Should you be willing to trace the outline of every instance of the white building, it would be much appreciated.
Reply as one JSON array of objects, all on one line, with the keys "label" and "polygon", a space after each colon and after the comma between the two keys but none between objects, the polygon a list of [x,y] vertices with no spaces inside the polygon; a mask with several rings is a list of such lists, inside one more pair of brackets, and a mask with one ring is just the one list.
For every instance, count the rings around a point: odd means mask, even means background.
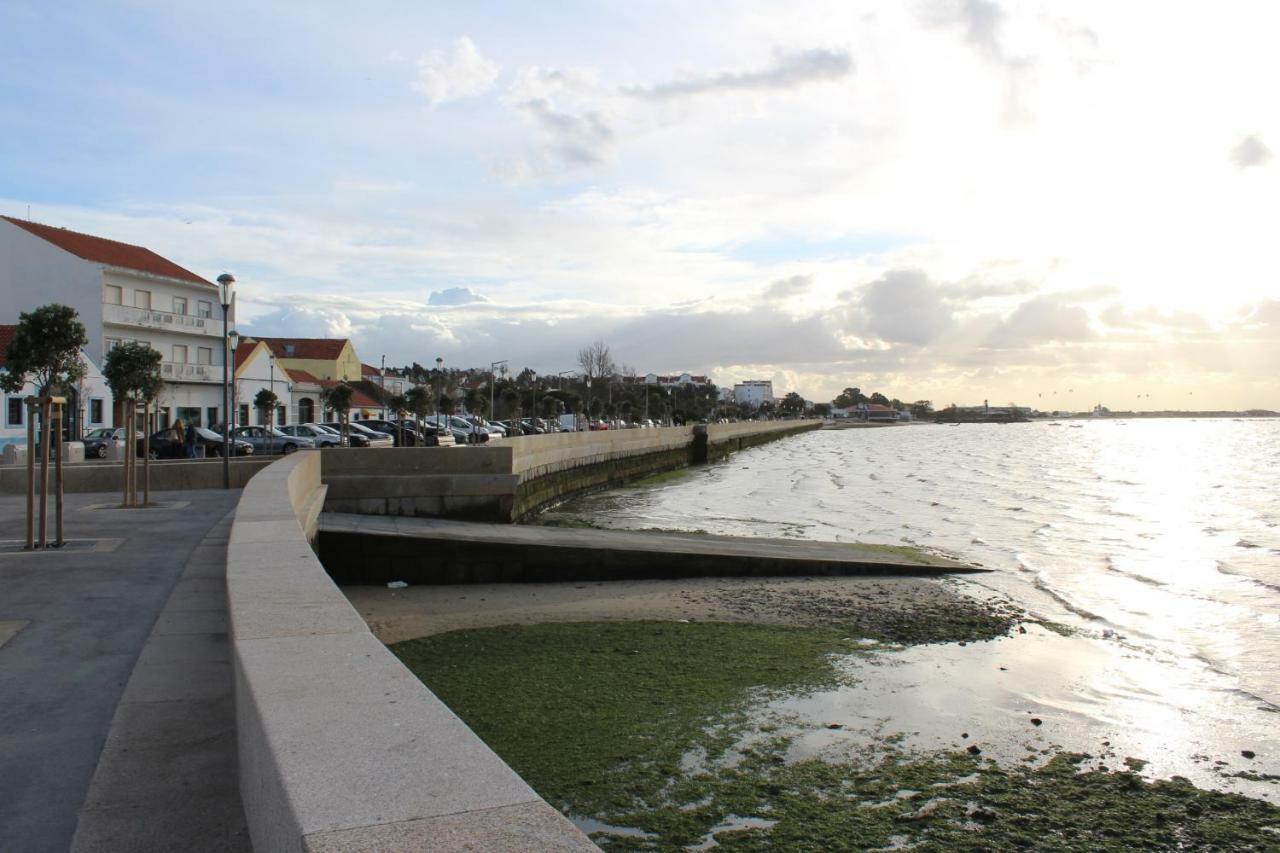
[{"label": "white building", "polygon": [[767,402],[773,403],[774,399],[772,380],[748,380],[734,385],[734,401],[739,404],[743,404],[758,407]]},{"label": "white building", "polygon": [[235,376],[233,395],[233,410],[236,414],[236,426],[266,425],[265,413],[254,405],[254,400],[262,390],[271,390],[278,400],[274,420],[278,427],[298,420],[290,417],[293,387],[289,373],[276,362],[270,348],[260,340],[239,342],[233,357]]},{"label": "white building", "polygon": [[[113,395],[98,366],[86,353],[83,358],[87,373],[77,384],[68,400],[65,415],[68,425],[65,437],[72,439],[91,429],[111,425],[110,420],[113,407]],[[24,397],[36,395],[38,389],[29,381],[18,393],[3,393],[3,410],[0,414],[0,452],[8,443],[25,446],[27,435],[27,413]],[[0,325],[0,373],[4,372],[6,352],[16,330],[17,325]]]},{"label": "white building", "polygon": [[[125,341],[139,341],[161,352],[165,388],[158,402],[162,428],[176,418],[205,425],[221,422],[223,402],[222,372],[225,357],[219,286],[145,248],[10,217],[0,216],[0,322],[16,323],[21,312],[54,302],[74,307],[87,330],[89,342],[86,352],[90,363],[100,366],[110,348]],[[119,422],[114,412],[108,412],[108,426]]]}]

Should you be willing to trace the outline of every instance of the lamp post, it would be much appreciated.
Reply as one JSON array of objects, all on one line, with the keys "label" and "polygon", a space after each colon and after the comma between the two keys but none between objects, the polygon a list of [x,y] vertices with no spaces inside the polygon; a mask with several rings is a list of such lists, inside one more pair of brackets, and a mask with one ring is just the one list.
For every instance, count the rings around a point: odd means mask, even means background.
[{"label": "lamp post", "polygon": [[381,357],[380,371],[379,375],[380,383],[382,407],[381,412],[381,419],[386,420],[386,405],[385,382],[385,361],[386,357],[384,353]]},{"label": "lamp post", "polygon": [[268,442],[268,455],[272,455],[274,448],[274,444],[273,440],[276,416],[275,412],[274,387],[274,370],[275,360],[274,355],[269,355],[269,385],[272,402],[268,415],[266,427]]},{"label": "lamp post", "polygon": [[233,303],[235,278],[230,273],[223,273],[217,279],[220,290],[220,300],[223,316],[224,357],[223,362],[224,418],[226,425],[224,431],[223,454],[223,473],[224,489],[230,489],[229,460],[231,446],[230,431],[230,399],[229,360],[230,356],[229,311]]},{"label": "lamp post", "polygon": [[495,400],[495,392],[497,377],[497,368],[500,366],[504,367],[508,364],[508,360],[502,360],[491,363],[491,377],[490,384],[491,394],[490,417],[496,419]]},{"label": "lamp post", "polygon": [[437,357],[436,362],[436,367],[439,384],[437,387],[436,402],[436,410],[435,425],[437,436],[437,447],[439,444],[438,439],[441,433],[440,405],[443,388],[444,379],[442,371],[444,362],[442,357]]},{"label": "lamp post", "polygon": [[[570,370],[568,371],[562,371],[557,373],[557,389],[563,391],[563,378],[566,376],[572,376],[576,375],[576,371]],[[574,425],[576,431],[577,423],[576,414],[575,412]]]}]

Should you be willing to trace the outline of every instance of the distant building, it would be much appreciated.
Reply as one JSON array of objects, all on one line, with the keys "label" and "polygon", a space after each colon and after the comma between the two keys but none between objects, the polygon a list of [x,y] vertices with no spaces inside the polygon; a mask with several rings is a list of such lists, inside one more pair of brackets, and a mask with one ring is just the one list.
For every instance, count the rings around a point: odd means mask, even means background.
[{"label": "distant building", "polygon": [[758,407],[765,403],[774,401],[773,385],[771,380],[748,380],[734,384],[733,393],[734,402],[751,406]]},{"label": "distant building", "polygon": [[695,375],[685,372],[680,374],[661,375],[654,373],[649,373],[643,376],[626,376],[622,378],[624,384],[635,384],[654,385],[665,388],[685,386],[702,387],[709,384],[709,378],[704,375]]},{"label": "distant building", "polygon": [[351,382],[360,381],[363,377],[362,365],[349,339],[309,338],[289,338],[245,336],[243,340],[260,340],[269,347],[278,364],[290,370],[297,369],[302,370],[319,379]]}]

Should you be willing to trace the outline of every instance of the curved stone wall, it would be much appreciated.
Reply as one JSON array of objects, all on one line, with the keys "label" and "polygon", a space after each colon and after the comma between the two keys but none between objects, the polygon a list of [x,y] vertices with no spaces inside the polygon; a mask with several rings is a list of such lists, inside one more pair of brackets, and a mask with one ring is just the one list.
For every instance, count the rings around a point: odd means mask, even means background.
[{"label": "curved stone wall", "polygon": [[446,849],[595,850],[594,845],[565,818],[545,802],[383,646],[329,578],[310,546],[316,519],[325,498],[320,451],[303,451],[275,462],[248,482],[237,508],[227,551],[227,586],[234,660],[241,795],[255,850],[264,851],[412,850]]}]

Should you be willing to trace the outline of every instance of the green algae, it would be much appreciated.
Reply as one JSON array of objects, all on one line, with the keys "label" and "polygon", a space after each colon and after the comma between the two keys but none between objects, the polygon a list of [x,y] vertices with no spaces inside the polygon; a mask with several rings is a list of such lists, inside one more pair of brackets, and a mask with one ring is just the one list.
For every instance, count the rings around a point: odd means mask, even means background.
[{"label": "green algae", "polygon": [[1129,759],[1126,770],[1081,772],[1085,756],[1061,753],[1042,763],[1007,768],[969,752],[911,753],[892,736],[853,747],[847,755],[788,762],[789,739],[775,720],[753,713],[764,699],[822,689],[850,679],[849,668],[835,666],[840,655],[857,654],[856,633],[843,624],[798,628],[748,624],[637,622],[552,624],[455,632],[394,645],[395,653],[548,801],[569,813],[644,832],[646,838],[599,831],[592,838],[608,850],[677,850],[711,840],[727,850],[849,850],[908,845],[924,850],[1275,849],[1280,843],[1280,809],[1258,799],[1198,789],[1181,778],[1151,782],[1139,775],[1141,759]]}]

